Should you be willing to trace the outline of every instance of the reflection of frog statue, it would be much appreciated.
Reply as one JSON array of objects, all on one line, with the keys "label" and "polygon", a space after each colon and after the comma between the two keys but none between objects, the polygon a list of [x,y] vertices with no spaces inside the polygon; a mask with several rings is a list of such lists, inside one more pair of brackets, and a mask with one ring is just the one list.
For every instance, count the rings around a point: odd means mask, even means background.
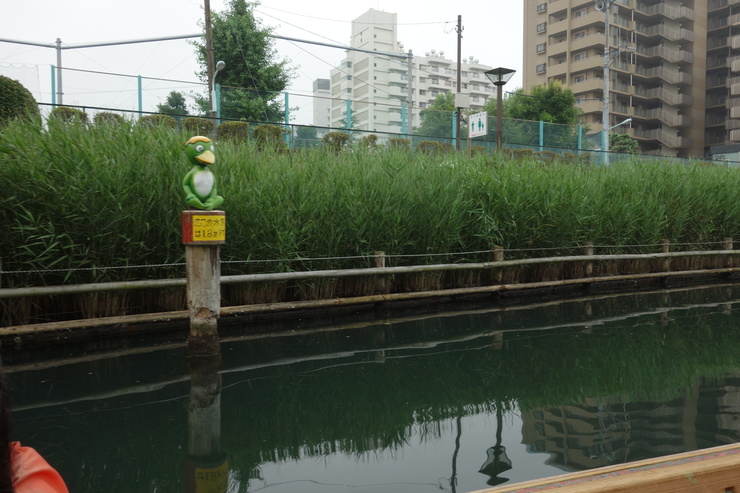
[{"label": "reflection of frog statue", "polygon": [[224,201],[223,197],[217,195],[215,176],[206,166],[215,163],[214,144],[209,138],[201,136],[194,136],[186,142],[184,152],[193,167],[183,180],[183,188],[186,194],[186,203],[193,208],[205,210],[212,210],[218,208]]}]

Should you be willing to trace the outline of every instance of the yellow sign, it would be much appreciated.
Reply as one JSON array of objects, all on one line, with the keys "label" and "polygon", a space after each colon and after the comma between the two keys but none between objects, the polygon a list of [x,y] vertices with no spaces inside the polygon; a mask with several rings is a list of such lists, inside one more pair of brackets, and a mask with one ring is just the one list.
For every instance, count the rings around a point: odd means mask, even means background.
[{"label": "yellow sign", "polygon": [[222,463],[209,465],[201,464],[197,464],[187,461],[188,471],[186,479],[186,493],[227,493],[229,482],[229,474],[228,463],[225,459]]},{"label": "yellow sign", "polygon": [[192,239],[194,242],[201,241],[225,241],[225,236],[226,218],[222,215],[192,215]]}]

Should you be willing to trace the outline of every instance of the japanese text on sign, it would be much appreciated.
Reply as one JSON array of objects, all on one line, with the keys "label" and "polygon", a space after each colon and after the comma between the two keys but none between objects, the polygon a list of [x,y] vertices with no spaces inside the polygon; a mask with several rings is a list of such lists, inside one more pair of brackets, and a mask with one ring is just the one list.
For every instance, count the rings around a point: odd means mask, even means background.
[{"label": "japanese text on sign", "polygon": [[225,216],[205,215],[194,215],[192,218],[192,223],[193,241],[225,241],[225,228],[226,224],[225,220]]}]

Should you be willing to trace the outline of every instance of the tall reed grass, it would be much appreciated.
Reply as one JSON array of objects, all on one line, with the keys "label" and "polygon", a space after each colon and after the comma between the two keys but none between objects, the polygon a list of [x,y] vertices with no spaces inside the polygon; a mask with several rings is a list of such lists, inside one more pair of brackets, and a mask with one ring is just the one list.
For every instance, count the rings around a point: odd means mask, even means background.
[{"label": "tall reed grass", "polygon": [[[654,245],[664,238],[674,243],[720,243],[724,237],[740,237],[740,173],[734,169],[697,165],[668,165],[636,161],[605,167],[559,163],[544,165],[533,158],[519,159],[495,155],[423,155],[391,150],[330,152],[321,150],[282,152],[257,149],[253,144],[218,143],[215,171],[227,216],[227,242],[220,250],[226,274],[372,266],[372,260],[344,259],[381,250],[390,255],[421,255],[389,258],[389,265],[490,259],[490,255],[431,256],[435,254],[486,251],[499,244],[519,256],[573,254],[586,242],[609,246],[608,252],[657,251],[657,247],[641,248],[634,245]],[[8,125],[0,135],[0,179],[5,195],[0,203],[0,254],[3,271],[41,271],[2,276],[2,287],[172,276],[181,277],[184,269],[127,269],[133,265],[174,263],[183,261],[179,214],[185,207],[180,182],[189,169],[181,148],[189,136],[163,129],[143,128],[127,121],[119,125],[84,126],[54,121]]]}]

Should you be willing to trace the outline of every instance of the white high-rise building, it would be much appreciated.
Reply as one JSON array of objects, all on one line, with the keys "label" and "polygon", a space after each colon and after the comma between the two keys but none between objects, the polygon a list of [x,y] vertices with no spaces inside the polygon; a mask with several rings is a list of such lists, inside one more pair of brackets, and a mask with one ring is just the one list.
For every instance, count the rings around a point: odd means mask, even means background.
[{"label": "white high-rise building", "polygon": [[313,86],[313,125],[317,127],[331,127],[331,101],[330,80],[328,79],[319,78],[314,81]]},{"label": "white high-rise building", "polygon": [[[440,93],[457,92],[457,61],[446,58],[443,51],[430,50],[423,56],[413,56],[410,67],[407,51],[397,37],[397,14],[370,9],[352,22],[351,47],[362,51],[348,50],[346,57],[339,66],[331,70],[331,126],[335,128],[346,128],[348,108],[351,114],[351,124],[353,129],[384,133],[412,132],[407,123],[411,115],[413,128],[420,124],[419,111],[431,104]],[[461,75],[461,93],[470,95],[471,109],[480,109],[487,100],[495,95],[494,87],[483,73],[493,67],[481,64],[473,56],[463,60]],[[412,102],[411,108],[407,107],[410,96]],[[411,82],[411,94],[409,94],[409,82]],[[387,53],[399,55],[390,57]]]}]

